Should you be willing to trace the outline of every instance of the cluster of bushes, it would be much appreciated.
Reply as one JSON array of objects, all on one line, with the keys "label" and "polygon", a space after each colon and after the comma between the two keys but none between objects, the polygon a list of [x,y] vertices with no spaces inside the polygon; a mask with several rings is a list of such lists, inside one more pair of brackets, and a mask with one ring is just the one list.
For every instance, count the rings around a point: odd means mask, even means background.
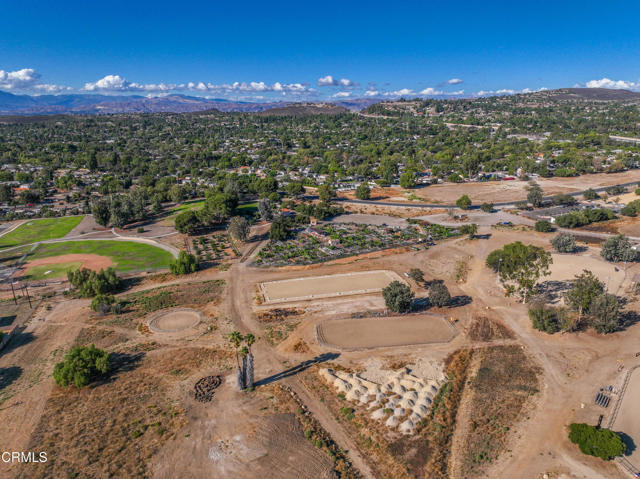
[{"label": "cluster of bushes", "polygon": [[624,216],[636,217],[640,211],[640,199],[629,202],[625,207],[624,206],[621,210],[621,214],[626,215]]},{"label": "cluster of bushes", "polygon": [[111,294],[119,291],[122,285],[121,279],[117,276],[115,270],[110,267],[105,270],[102,269],[97,272],[84,268],[68,272],[67,277],[72,286],[76,289],[79,296],[84,297],[93,297],[99,295]]},{"label": "cluster of bushes", "polygon": [[535,223],[535,231],[540,232],[552,232],[554,228],[550,221],[544,220],[540,220]]},{"label": "cluster of bushes", "polygon": [[200,228],[225,221],[236,213],[238,202],[238,197],[235,193],[217,192],[208,192],[202,208],[197,210],[187,210],[177,215],[174,221],[175,229],[181,233],[192,234]]},{"label": "cluster of bushes", "polygon": [[196,258],[193,254],[189,254],[185,251],[180,251],[178,257],[170,262],[169,267],[171,273],[177,275],[183,275],[193,273],[197,270],[197,263]]},{"label": "cluster of bushes", "polygon": [[601,250],[601,256],[606,260],[611,262],[636,261],[638,257],[638,252],[632,248],[632,246],[627,237],[623,235],[618,235],[608,238],[603,244]]},{"label": "cluster of bushes", "polygon": [[575,236],[569,233],[560,233],[551,240],[551,244],[555,250],[561,253],[571,253],[577,250],[577,245]]},{"label": "cluster of bushes", "polygon": [[63,386],[73,385],[77,388],[81,388],[87,385],[94,380],[107,374],[112,367],[110,353],[97,349],[93,344],[87,347],[83,346],[77,346],[71,349],[64,358],[62,362],[58,363],[54,368],[53,375],[56,384]]},{"label": "cluster of bushes", "polygon": [[535,303],[529,310],[529,316],[534,328],[551,334],[562,330],[566,331],[575,330],[584,323],[598,332],[603,334],[615,332],[621,326],[622,318],[619,312],[620,308],[620,301],[615,295],[607,293],[605,286],[591,271],[586,270],[576,277],[571,288],[565,295],[565,300],[569,310]]},{"label": "cluster of bushes", "polygon": [[565,228],[574,228],[587,225],[592,223],[614,219],[616,217],[613,211],[605,208],[594,208],[592,209],[585,209],[581,211],[574,211],[557,217],[555,222],[557,226]]}]

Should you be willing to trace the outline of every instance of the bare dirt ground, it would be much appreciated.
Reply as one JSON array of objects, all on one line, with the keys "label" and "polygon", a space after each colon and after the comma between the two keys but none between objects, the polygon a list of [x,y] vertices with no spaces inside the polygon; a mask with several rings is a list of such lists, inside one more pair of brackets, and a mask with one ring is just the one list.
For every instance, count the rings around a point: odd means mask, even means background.
[{"label": "bare dirt ground", "polygon": [[29,271],[29,269],[39,266],[59,264],[63,263],[80,262],[82,263],[82,267],[98,271],[98,270],[107,268],[113,264],[110,258],[103,256],[92,254],[66,254],[68,255],[54,256],[56,257],[42,258],[28,261],[22,266],[23,273]]},{"label": "bare dirt ground", "polygon": [[352,223],[361,224],[384,225],[399,227],[408,227],[406,219],[385,215],[363,214],[353,213],[355,214],[341,215],[337,216],[331,219],[330,222],[335,223]]},{"label": "bare dirt ground", "polygon": [[[160,477],[275,477],[307,477],[303,468],[307,463],[314,477],[330,477],[330,457],[307,439],[301,427],[270,398],[269,388],[275,383],[291,387],[364,477],[412,477],[381,474],[374,447],[366,443],[366,429],[356,429],[325,402],[306,378],[318,374],[308,368],[327,362],[361,371],[374,359],[397,368],[409,364],[438,364],[456,350],[500,346],[517,346],[540,372],[540,388],[503,437],[507,448],[481,470],[484,477],[540,478],[543,473],[566,478],[627,478],[615,465],[582,455],[576,446],[568,442],[566,426],[572,422],[596,423],[599,415],[611,413],[593,404],[593,397],[600,387],[619,383],[626,369],[640,363],[637,357],[640,325],[631,323],[625,330],[605,336],[589,332],[550,335],[532,330],[525,305],[505,296],[495,276],[484,266],[485,257],[493,250],[517,239],[549,248],[549,235],[527,231],[481,227],[479,233],[490,235],[489,240],[460,238],[443,242],[427,250],[401,252],[337,264],[314,265],[300,269],[250,268],[250,261],[234,260],[229,271],[205,271],[187,278],[159,277],[134,287],[139,294],[164,282],[177,286],[189,281],[198,282],[218,278],[226,280],[225,293],[210,305],[208,295],[199,308],[212,319],[185,336],[156,333],[135,327],[145,319],[132,314],[91,320],[87,299],[62,302],[27,326],[28,336],[15,337],[0,357],[4,380],[0,387],[0,435],[11,450],[41,446],[34,438],[53,439],[55,410],[63,415],[65,401],[73,396],[74,411],[90,432],[101,421],[91,425],[97,413],[118,425],[122,415],[103,414],[116,408],[110,399],[125,386],[136,392],[135,384],[148,376],[146,401],[168,398],[179,411],[180,422],[168,422],[167,436],[158,434],[150,416],[143,416],[150,429],[138,438],[143,441],[138,463],[145,464],[145,474]],[[338,351],[317,342],[314,327],[322,321],[385,309],[380,293],[290,303],[286,306],[305,309],[288,338],[273,347],[264,337],[267,325],[256,314],[275,307],[258,301],[257,283],[385,269],[400,274],[414,266],[424,270],[426,280],[443,279],[455,300],[451,307],[430,310],[452,320],[460,333],[447,343],[392,347],[374,351]],[[116,351],[141,351],[148,354],[136,374],[123,373],[110,384],[99,385],[97,391],[66,396],[54,387],[50,374],[54,364],[77,339]],[[252,348],[256,361],[257,390],[241,393],[233,390],[235,361],[224,336],[233,330],[253,333],[259,338]],[[429,453],[419,443],[399,441],[385,466],[390,470],[410,456],[407,447],[414,447],[410,470],[420,472]],[[210,404],[195,403],[190,392],[197,379],[214,373],[226,377]],[[226,358],[224,365],[175,355],[176,348],[197,347],[212,349]],[[570,278],[584,269],[581,255],[558,261],[557,278]],[[104,441],[116,440],[126,448],[137,446],[130,438],[129,422],[126,428],[105,427]],[[591,267],[604,275],[611,270],[594,249],[587,252]],[[74,422],[65,417],[61,444],[56,443],[56,452],[74,437]],[[77,465],[92,455],[97,444],[92,443],[83,459],[58,452],[58,457]],[[632,276],[640,270],[640,265],[629,265],[618,291],[625,292]],[[501,326],[488,326],[489,333],[476,331],[478,317],[487,317]],[[79,407],[90,398],[100,401],[92,417],[90,407]],[[419,298],[427,295],[425,289],[408,280]],[[453,460],[464,457],[464,449],[451,452]],[[258,252],[248,244],[244,250],[249,258]],[[638,310],[638,302],[632,298],[625,308]],[[130,468],[137,462],[119,456]],[[461,263],[465,265],[466,275],[457,274]],[[30,469],[21,477],[38,477],[46,474],[29,475]],[[12,478],[19,471],[11,469],[7,475]],[[451,447],[465,448],[463,441]]]},{"label": "bare dirt ground", "polygon": [[67,237],[72,237],[86,234],[91,233],[93,238],[93,236],[98,237],[97,234],[100,232],[104,233],[108,233],[108,229],[102,226],[98,225],[92,215],[85,215],[80,223],[65,235]]},{"label": "bare dirt ground", "polygon": [[194,328],[201,321],[201,314],[199,311],[187,309],[180,308],[166,311],[164,311],[152,317],[148,323],[151,330],[155,332],[176,332]]},{"label": "bare dirt ground", "polygon": [[394,271],[367,271],[342,274],[296,278],[295,279],[261,283],[260,287],[264,294],[266,303],[298,301],[306,299],[323,298],[377,292],[381,290],[394,280],[404,282]]},{"label": "bare dirt ground", "polygon": [[317,333],[319,340],[329,347],[333,347],[342,350],[368,349],[445,342],[450,341],[455,334],[455,330],[446,319],[438,315],[421,315],[423,316],[370,318],[332,319],[321,322],[317,327]]},{"label": "bare dirt ground", "polygon": [[[479,204],[486,202],[491,203],[514,201],[526,199],[528,182],[517,180],[511,181],[502,181],[475,183],[445,183],[406,190],[395,188],[386,188],[381,191],[373,190],[372,199],[407,200],[407,192],[422,198],[428,203],[434,203],[453,204],[463,194],[467,194],[474,203]],[[547,196],[559,193],[568,193],[603,186],[607,186],[635,181],[640,181],[640,170],[635,169],[624,172],[611,174],[601,173],[569,178],[540,178],[536,180]]]}]

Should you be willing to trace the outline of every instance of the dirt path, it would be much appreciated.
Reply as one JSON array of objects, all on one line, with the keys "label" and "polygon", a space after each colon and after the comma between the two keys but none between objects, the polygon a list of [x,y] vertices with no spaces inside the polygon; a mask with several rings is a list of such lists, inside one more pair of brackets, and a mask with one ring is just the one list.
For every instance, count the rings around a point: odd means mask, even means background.
[{"label": "dirt path", "polygon": [[[283,381],[297,393],[311,411],[322,426],[344,450],[348,452],[349,457],[353,464],[365,478],[372,478],[376,477],[353,441],[332,416],[325,406],[317,400],[295,376],[290,376]],[[244,334],[251,332],[258,337],[261,333],[259,326],[252,318],[251,308],[249,303],[251,299],[247,291],[251,291],[251,287],[243,282],[245,278],[246,263],[237,263],[231,268],[227,286],[228,310],[229,315],[239,331]],[[253,346],[256,358],[256,379],[267,377],[286,369],[284,358],[280,356],[262,340]],[[256,255],[255,249],[251,254]]]}]

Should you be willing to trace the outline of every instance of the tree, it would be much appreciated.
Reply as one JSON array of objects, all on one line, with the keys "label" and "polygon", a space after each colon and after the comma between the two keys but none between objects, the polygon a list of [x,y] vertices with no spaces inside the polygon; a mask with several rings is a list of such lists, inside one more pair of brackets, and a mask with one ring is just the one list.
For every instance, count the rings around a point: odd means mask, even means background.
[{"label": "tree", "polygon": [[542,205],[543,197],[543,191],[541,187],[535,182],[531,182],[529,187],[527,188],[528,192],[527,197],[527,201],[535,207],[539,207]]},{"label": "tree", "polygon": [[544,220],[540,220],[535,223],[535,231],[540,232],[552,232],[553,230],[553,225],[548,221]]},{"label": "tree", "polygon": [[13,197],[13,191],[11,187],[9,185],[5,184],[0,184],[0,202],[2,202],[7,203],[11,201]]},{"label": "tree", "polygon": [[337,196],[335,191],[332,186],[328,183],[324,183],[318,187],[318,195],[321,202],[329,202]]},{"label": "tree", "polygon": [[474,238],[477,233],[478,229],[478,225],[474,223],[470,224],[467,224],[463,225],[460,229],[460,233],[463,234],[467,234],[469,238],[470,239],[474,239]]},{"label": "tree", "polygon": [[210,224],[223,222],[235,213],[238,202],[238,198],[234,193],[219,192],[208,195],[202,208],[198,212],[199,217],[201,222],[206,225]]},{"label": "tree", "polygon": [[287,193],[291,196],[298,196],[304,193],[305,189],[302,183],[298,182],[291,182],[287,184],[286,189]]},{"label": "tree", "polygon": [[598,333],[605,334],[615,332],[620,326],[620,317],[619,313],[620,305],[618,298],[612,294],[606,293],[598,296],[594,299],[590,307],[589,325],[595,329]]},{"label": "tree", "polygon": [[387,308],[392,311],[398,313],[406,313],[410,311],[413,305],[414,295],[409,286],[396,280],[392,282],[382,290],[383,297]]},{"label": "tree", "polygon": [[444,282],[440,281],[433,281],[429,288],[429,299],[431,303],[438,307],[443,307],[450,303],[451,297],[450,293]]},{"label": "tree", "polygon": [[263,220],[267,221],[271,221],[273,218],[273,213],[270,200],[266,198],[258,200],[258,210],[260,215]]},{"label": "tree", "polygon": [[132,203],[126,195],[118,195],[113,198],[110,204],[110,217],[109,221],[111,225],[117,228],[122,228],[128,224],[133,219]]},{"label": "tree", "polygon": [[197,269],[197,263],[196,258],[193,254],[189,254],[185,251],[180,251],[178,257],[170,262],[169,267],[170,272],[175,275],[182,275],[194,273]]},{"label": "tree", "polygon": [[417,268],[413,268],[409,270],[409,275],[412,279],[418,283],[420,283],[424,282],[424,276],[423,271]]},{"label": "tree", "polygon": [[493,203],[483,203],[480,207],[481,211],[488,213],[490,213],[494,211],[494,207]]},{"label": "tree", "polygon": [[102,198],[92,203],[91,212],[97,224],[105,227],[109,224],[109,220],[111,215],[110,210],[110,205],[107,199]]},{"label": "tree", "polygon": [[576,276],[572,286],[565,296],[567,303],[572,309],[578,312],[578,324],[582,321],[583,315],[591,313],[591,307],[595,298],[603,294],[605,290],[605,285],[590,271],[584,270],[582,274]]},{"label": "tree", "polygon": [[82,297],[93,297],[102,294],[116,293],[121,288],[122,284],[120,279],[113,268],[110,267],[105,270],[102,269],[98,272],[84,268],[73,271],[68,271],[67,276],[68,280],[73,287],[77,290],[77,294]]},{"label": "tree", "polygon": [[468,210],[471,207],[472,203],[471,199],[465,194],[456,200],[456,206],[464,210]]},{"label": "tree", "polygon": [[626,449],[626,445],[618,434],[606,428],[600,428],[582,423],[571,423],[570,428],[569,439],[575,444],[577,444],[582,452],[587,455],[598,457],[604,460],[610,460],[625,453]]},{"label": "tree", "polygon": [[357,187],[355,192],[356,198],[360,199],[361,200],[369,200],[371,196],[371,191],[367,183],[363,182]]},{"label": "tree", "polygon": [[410,171],[405,171],[400,177],[399,182],[401,187],[407,189],[415,187],[416,184],[415,179],[414,173]]},{"label": "tree", "polygon": [[591,188],[588,189],[583,192],[583,198],[586,200],[590,201],[601,198],[600,197],[600,196],[596,191]]},{"label": "tree", "polygon": [[274,220],[271,225],[270,230],[270,241],[274,242],[277,241],[283,241],[287,239],[291,233],[288,223],[286,219],[281,217]]},{"label": "tree", "polygon": [[242,390],[244,389],[245,378],[244,377],[244,372],[240,364],[239,355],[239,349],[241,344],[244,339],[242,335],[239,331],[234,331],[229,334],[228,339],[234,348],[237,364],[238,369],[237,374],[237,381],[239,389]]},{"label": "tree", "polygon": [[552,239],[551,242],[552,245],[555,250],[561,253],[571,253],[576,251],[577,247],[576,240],[575,236],[569,233],[560,233]]},{"label": "tree", "polygon": [[532,245],[524,245],[521,241],[505,245],[502,249],[496,250],[489,254],[486,261],[488,266],[498,273],[500,280],[504,287],[507,295],[518,294],[524,303],[531,294],[536,290],[537,282],[541,276],[549,275],[549,266],[552,262],[551,254],[539,247]]},{"label": "tree", "polygon": [[573,205],[577,203],[577,201],[573,196],[566,194],[560,194],[553,195],[552,202],[555,205]]},{"label": "tree", "polygon": [[92,310],[101,314],[106,314],[110,311],[112,306],[115,302],[114,296],[110,294],[98,294],[92,301],[90,305]]},{"label": "tree", "polygon": [[179,203],[183,201],[184,199],[184,191],[182,187],[178,185],[173,185],[169,191],[169,196],[174,203]]},{"label": "tree", "polygon": [[611,262],[634,261],[637,259],[637,252],[632,247],[627,237],[622,234],[608,238],[603,244],[601,251],[601,256],[606,260]]},{"label": "tree", "polygon": [[272,193],[277,192],[278,188],[278,182],[274,177],[268,176],[257,181],[256,188],[261,197],[268,197]]},{"label": "tree", "polygon": [[174,221],[174,225],[177,231],[184,234],[191,234],[195,232],[198,228],[202,226],[199,216],[196,211],[192,210],[186,210],[175,217]]},{"label": "tree", "polygon": [[229,225],[229,231],[232,236],[237,240],[244,242],[249,236],[250,232],[250,228],[249,223],[245,217],[241,216],[235,216],[231,218]]},{"label": "tree", "polygon": [[81,388],[87,385],[92,381],[107,374],[111,368],[110,353],[97,349],[93,344],[88,347],[81,346],[77,346],[73,348],[67,353],[62,362],[58,363],[54,368],[53,375],[56,384],[65,387],[69,385],[73,385],[77,388]]},{"label": "tree", "polygon": [[528,310],[528,314],[534,328],[541,331],[551,334],[558,332],[563,328],[564,316],[561,312],[562,311],[555,308],[541,304],[535,304]]}]

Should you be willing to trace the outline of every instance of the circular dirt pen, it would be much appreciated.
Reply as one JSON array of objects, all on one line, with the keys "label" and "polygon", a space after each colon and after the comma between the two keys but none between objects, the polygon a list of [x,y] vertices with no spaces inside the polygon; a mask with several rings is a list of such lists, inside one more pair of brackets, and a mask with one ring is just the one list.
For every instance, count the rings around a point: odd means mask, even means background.
[{"label": "circular dirt pen", "polygon": [[455,328],[442,316],[429,314],[418,316],[371,318],[343,319],[330,319],[323,321],[316,326],[316,333],[319,344],[347,351],[389,347],[393,347],[450,342],[456,334]]},{"label": "circular dirt pen", "polygon": [[157,313],[148,320],[148,325],[151,331],[162,333],[174,333],[192,329],[200,323],[202,314],[199,311],[191,309],[172,309]]}]

